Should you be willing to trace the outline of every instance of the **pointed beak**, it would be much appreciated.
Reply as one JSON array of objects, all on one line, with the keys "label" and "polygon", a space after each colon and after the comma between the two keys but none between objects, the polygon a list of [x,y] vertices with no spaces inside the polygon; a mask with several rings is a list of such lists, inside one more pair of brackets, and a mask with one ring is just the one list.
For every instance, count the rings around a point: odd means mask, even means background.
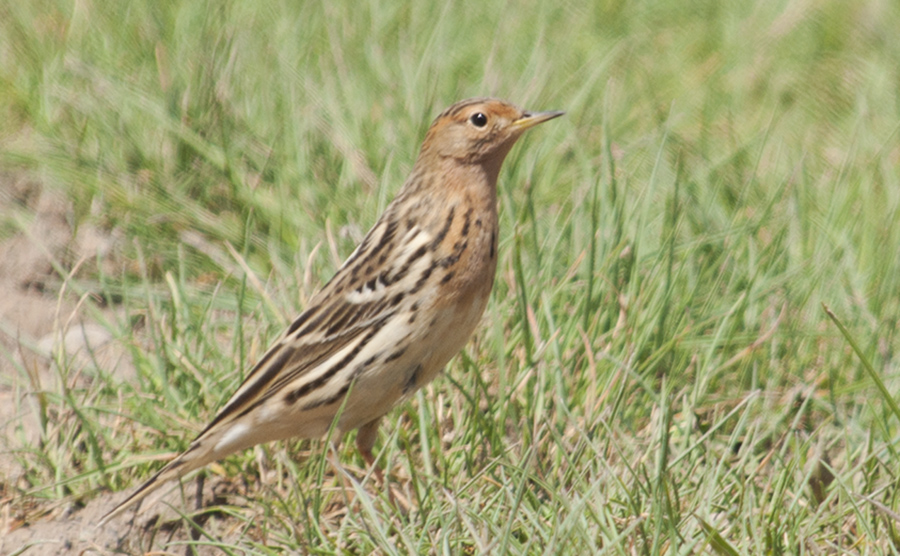
[{"label": "pointed beak", "polygon": [[511,126],[513,129],[523,131],[536,125],[563,115],[566,112],[560,111],[547,111],[545,112],[525,112],[522,117],[512,122]]}]

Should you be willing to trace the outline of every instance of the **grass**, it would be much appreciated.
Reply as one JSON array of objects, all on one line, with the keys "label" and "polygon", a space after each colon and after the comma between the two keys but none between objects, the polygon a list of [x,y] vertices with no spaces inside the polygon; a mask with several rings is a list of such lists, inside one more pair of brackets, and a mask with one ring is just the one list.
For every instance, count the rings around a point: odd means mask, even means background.
[{"label": "grass", "polygon": [[[251,363],[358,242],[405,178],[427,125],[444,106],[467,96],[498,95],[534,109],[566,109],[568,115],[534,131],[511,153],[501,176],[501,256],[493,298],[477,335],[442,377],[388,417],[378,444],[384,462],[413,502],[414,511],[399,514],[370,482],[344,487],[324,458],[323,442],[268,445],[263,467],[255,450],[226,459],[208,472],[235,485],[234,505],[221,510],[229,534],[208,527],[195,541],[234,554],[314,553],[893,554],[900,552],[898,481],[900,269],[899,10],[889,2],[588,2],[322,3],[73,2],[7,2],[0,16],[0,173],[25,177],[68,198],[72,229],[96,228],[116,240],[111,254],[82,261],[57,260],[50,294],[81,301],[81,310],[112,332],[127,354],[117,365],[83,363],[57,352],[52,383],[35,386],[32,372],[9,352],[3,386],[36,395],[40,443],[6,438],[24,472],[1,489],[14,516],[35,522],[44,506],[78,505],[136,485],[190,440],[227,398]],[[23,233],[35,216],[28,205],[3,198],[0,239]],[[134,542],[134,549],[184,550],[160,535]],[[363,466],[346,441],[337,454],[350,469]]]}]

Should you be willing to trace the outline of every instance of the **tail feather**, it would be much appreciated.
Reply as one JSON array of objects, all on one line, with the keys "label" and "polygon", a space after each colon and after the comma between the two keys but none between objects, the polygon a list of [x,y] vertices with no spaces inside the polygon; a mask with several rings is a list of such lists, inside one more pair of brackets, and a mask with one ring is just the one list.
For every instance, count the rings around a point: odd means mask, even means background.
[{"label": "tail feather", "polygon": [[143,484],[125,500],[101,518],[97,525],[98,528],[106,523],[143,499],[170,481],[177,479],[209,463],[214,459],[209,452],[197,454],[193,451],[200,446],[196,441],[190,448],[175,458]]},{"label": "tail feather", "polygon": [[125,500],[100,519],[98,526],[102,525],[128,508],[142,500],[168,482],[179,478],[212,462],[243,449],[265,442],[282,439],[297,435],[297,431],[290,427],[271,428],[267,431],[260,431],[250,422],[237,419],[218,423],[200,434],[192,443],[189,448],[170,462],[143,484]]}]

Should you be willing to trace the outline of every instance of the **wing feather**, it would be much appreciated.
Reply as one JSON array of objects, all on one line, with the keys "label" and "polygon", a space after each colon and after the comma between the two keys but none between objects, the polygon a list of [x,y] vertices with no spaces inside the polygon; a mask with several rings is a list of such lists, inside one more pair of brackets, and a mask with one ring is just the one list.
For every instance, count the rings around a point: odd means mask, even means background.
[{"label": "wing feather", "polygon": [[377,330],[397,312],[399,303],[410,289],[410,281],[405,279],[416,268],[429,268],[432,261],[431,252],[426,247],[432,240],[429,234],[417,227],[409,228],[396,242],[398,225],[378,222],[368,234],[361,247],[369,246],[369,250],[356,250],[322,291],[313,297],[310,307],[298,316],[282,337],[269,349],[252,369],[234,394],[197,438],[201,438],[243,415],[280,392],[290,391],[300,387],[305,377],[334,355],[373,330]]}]

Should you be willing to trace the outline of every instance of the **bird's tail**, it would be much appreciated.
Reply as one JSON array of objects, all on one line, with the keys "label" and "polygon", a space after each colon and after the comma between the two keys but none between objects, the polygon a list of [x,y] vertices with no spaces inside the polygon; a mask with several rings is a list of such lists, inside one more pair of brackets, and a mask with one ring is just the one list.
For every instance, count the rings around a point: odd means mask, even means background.
[{"label": "bird's tail", "polygon": [[181,477],[192,471],[204,466],[217,458],[208,450],[202,450],[199,441],[195,441],[190,448],[175,458],[143,484],[125,500],[101,518],[97,525],[98,528],[140,501],[170,481]]}]

